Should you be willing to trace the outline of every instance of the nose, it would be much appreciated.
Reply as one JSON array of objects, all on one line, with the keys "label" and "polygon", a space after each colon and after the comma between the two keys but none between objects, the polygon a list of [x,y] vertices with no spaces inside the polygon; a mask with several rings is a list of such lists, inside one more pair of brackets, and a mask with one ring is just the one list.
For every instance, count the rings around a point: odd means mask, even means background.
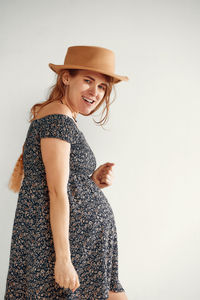
[{"label": "nose", "polygon": [[98,93],[98,85],[97,87],[94,83],[90,88],[89,90],[90,94],[91,95],[96,97]]}]

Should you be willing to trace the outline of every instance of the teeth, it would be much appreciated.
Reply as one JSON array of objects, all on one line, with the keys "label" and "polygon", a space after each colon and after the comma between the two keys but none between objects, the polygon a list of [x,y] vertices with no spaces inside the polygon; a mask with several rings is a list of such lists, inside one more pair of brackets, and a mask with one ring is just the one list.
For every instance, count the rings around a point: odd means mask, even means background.
[{"label": "teeth", "polygon": [[93,100],[89,100],[89,99],[83,97],[84,100],[90,103],[91,103],[95,102]]}]

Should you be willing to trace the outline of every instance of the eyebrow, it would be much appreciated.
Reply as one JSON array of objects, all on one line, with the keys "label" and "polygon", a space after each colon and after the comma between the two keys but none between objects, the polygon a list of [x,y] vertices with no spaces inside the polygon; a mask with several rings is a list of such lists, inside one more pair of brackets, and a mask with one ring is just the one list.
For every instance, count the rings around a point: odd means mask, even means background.
[{"label": "eyebrow", "polygon": [[[84,75],[82,76],[87,77],[94,81],[96,80],[90,76],[86,75]],[[102,83],[103,86],[104,84],[107,88],[108,84],[106,83]]]}]

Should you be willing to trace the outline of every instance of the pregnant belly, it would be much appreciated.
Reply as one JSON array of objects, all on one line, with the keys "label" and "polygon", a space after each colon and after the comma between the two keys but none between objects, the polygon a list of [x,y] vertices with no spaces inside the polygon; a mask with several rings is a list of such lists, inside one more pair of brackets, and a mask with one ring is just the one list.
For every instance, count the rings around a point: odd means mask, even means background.
[{"label": "pregnant belly", "polygon": [[100,188],[90,179],[90,180],[82,184],[78,184],[75,189],[70,192],[71,197],[70,198],[70,220],[72,229],[79,228],[85,232],[90,232],[95,228],[101,230],[105,229],[111,226],[114,222],[114,216],[112,208],[107,198]]}]

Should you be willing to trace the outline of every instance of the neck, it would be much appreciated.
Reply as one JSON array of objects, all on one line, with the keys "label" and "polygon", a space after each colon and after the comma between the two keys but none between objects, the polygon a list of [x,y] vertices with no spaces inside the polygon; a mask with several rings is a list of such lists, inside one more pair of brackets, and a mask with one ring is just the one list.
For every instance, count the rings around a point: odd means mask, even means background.
[{"label": "neck", "polygon": [[[73,114],[70,109],[69,109],[71,113],[71,117],[73,118],[75,122],[77,122],[76,118]],[[68,108],[68,105],[62,102],[64,101],[62,99],[60,100],[62,104],[66,105]]]}]

